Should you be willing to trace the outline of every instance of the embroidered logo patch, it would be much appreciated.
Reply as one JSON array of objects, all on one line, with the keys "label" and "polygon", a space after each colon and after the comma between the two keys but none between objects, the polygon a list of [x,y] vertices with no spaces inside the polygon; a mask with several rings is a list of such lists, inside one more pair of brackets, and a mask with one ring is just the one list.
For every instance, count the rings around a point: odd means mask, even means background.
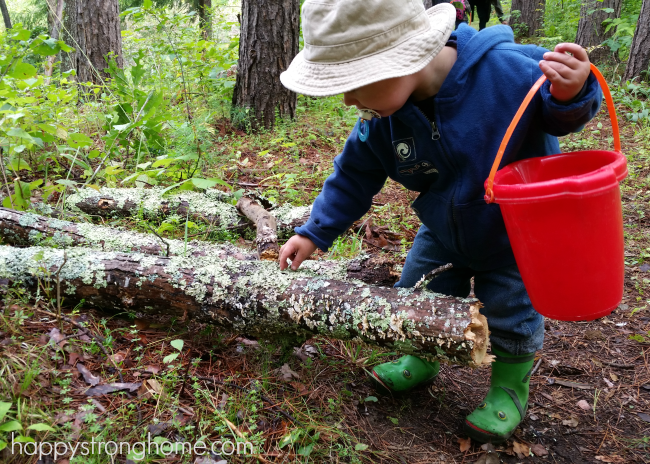
[{"label": "embroidered logo patch", "polygon": [[438,170],[430,163],[426,161],[422,161],[422,162],[406,167],[399,169],[399,173],[404,176],[408,175],[412,175],[424,169],[423,174],[429,174],[438,173]]},{"label": "embroidered logo patch", "polygon": [[394,150],[397,158],[400,163],[409,162],[417,160],[416,153],[413,138],[407,138],[393,141]]}]

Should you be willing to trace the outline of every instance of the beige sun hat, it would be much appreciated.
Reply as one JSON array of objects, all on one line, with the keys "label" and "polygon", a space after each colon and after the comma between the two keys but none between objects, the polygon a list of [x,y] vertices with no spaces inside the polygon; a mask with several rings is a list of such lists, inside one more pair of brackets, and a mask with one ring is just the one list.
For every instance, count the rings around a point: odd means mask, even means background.
[{"label": "beige sun hat", "polygon": [[422,0],[306,0],[302,7],[302,23],[305,48],[295,57],[287,70],[280,75],[281,83],[289,89],[298,93],[314,96],[324,96],[340,94],[381,80],[413,74],[424,68],[443,48],[455,26],[456,8],[450,3],[439,4],[425,11]]}]

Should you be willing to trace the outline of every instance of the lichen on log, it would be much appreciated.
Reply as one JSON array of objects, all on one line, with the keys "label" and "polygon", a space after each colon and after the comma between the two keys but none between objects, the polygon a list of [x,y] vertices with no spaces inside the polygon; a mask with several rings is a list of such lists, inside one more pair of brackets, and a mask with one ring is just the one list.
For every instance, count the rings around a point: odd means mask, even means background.
[{"label": "lichen on log", "polygon": [[486,319],[478,312],[481,303],[474,299],[461,299],[421,290],[369,286],[359,281],[346,279],[340,275],[322,276],[306,269],[295,272],[280,272],[276,263],[260,261],[245,261],[229,258],[219,261],[196,257],[171,256],[165,257],[134,253],[99,252],[91,249],[71,248],[66,250],[66,264],[60,269],[64,259],[64,250],[42,247],[19,248],[0,246],[0,279],[3,285],[18,283],[35,292],[38,280],[50,286],[56,285],[54,275],[60,274],[62,292],[68,302],[74,304],[84,299],[86,305],[115,310],[136,310],[154,314],[173,314],[215,324],[234,331],[263,337],[292,335],[305,336],[319,334],[342,339],[356,339],[406,353],[416,354],[457,364],[475,366],[484,362],[488,335]]},{"label": "lichen on log", "polygon": [[[50,246],[59,247],[82,246],[109,252],[131,252],[162,256],[167,254],[167,244],[171,255],[193,257],[204,257],[208,260],[218,261],[230,257],[241,260],[257,260],[257,254],[229,243],[217,244],[196,240],[186,243],[182,240],[164,239],[164,243],[158,238],[152,235],[87,223],[76,223],[0,207],[0,236],[6,244],[17,246]],[[393,270],[394,264],[386,258],[363,255],[351,260],[307,260],[303,266],[321,275],[338,275],[359,280],[376,285],[392,286],[400,275]]]},{"label": "lichen on log", "polygon": [[[80,190],[66,197],[64,207],[74,212],[78,211],[91,215],[106,217],[128,217],[140,213],[149,218],[176,214],[182,217],[187,216],[199,220],[229,228],[247,225],[241,219],[236,208],[232,203],[233,196],[215,189],[208,189],[204,192],[184,191],[163,196],[163,188],[156,187],[148,189],[138,188],[103,188],[98,191],[90,188]],[[285,230],[294,228],[305,223],[309,217],[311,207],[295,207],[291,205],[283,205],[273,210],[278,227]]]}]

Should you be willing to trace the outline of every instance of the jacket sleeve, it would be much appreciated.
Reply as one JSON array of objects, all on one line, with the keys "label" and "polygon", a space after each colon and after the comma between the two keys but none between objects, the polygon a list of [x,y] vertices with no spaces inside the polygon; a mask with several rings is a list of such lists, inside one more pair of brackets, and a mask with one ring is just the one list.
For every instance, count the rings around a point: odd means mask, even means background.
[{"label": "jacket sleeve", "polygon": [[[585,124],[595,116],[599,110],[603,98],[601,89],[595,76],[591,72],[581,91],[575,98],[568,102],[558,102],[551,94],[549,81],[544,82],[537,95],[541,100],[542,122],[544,132],[554,136],[564,136],[570,133],[582,130]],[[535,81],[543,74],[537,64],[533,72]]]},{"label": "jacket sleeve", "polygon": [[322,190],[314,202],[309,220],[305,225],[295,228],[295,232],[310,238],[322,251],[327,251],[337,237],[346,231],[351,225],[368,211],[372,203],[372,199],[382,188],[387,178],[386,173],[380,162],[370,149],[367,144],[359,140],[357,134],[357,127],[355,126],[341,154],[334,159],[334,171],[326,180]]}]

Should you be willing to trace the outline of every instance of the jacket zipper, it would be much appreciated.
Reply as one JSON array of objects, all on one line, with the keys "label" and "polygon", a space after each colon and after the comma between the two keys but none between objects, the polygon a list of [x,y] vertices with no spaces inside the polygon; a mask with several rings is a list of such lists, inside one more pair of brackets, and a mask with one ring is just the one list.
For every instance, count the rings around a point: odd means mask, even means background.
[{"label": "jacket zipper", "polygon": [[[460,237],[458,223],[455,210],[455,195],[452,195],[451,203],[452,207],[452,218],[454,233],[457,241],[457,245],[458,249],[462,252],[461,247]],[[421,113],[430,124],[432,129],[432,140],[437,141],[441,140],[441,135],[436,123],[435,124],[435,120],[430,120],[424,112],[416,105],[417,110]],[[450,159],[445,151],[444,146],[440,142],[440,147],[445,157]],[[450,164],[451,166],[451,159]]]}]

